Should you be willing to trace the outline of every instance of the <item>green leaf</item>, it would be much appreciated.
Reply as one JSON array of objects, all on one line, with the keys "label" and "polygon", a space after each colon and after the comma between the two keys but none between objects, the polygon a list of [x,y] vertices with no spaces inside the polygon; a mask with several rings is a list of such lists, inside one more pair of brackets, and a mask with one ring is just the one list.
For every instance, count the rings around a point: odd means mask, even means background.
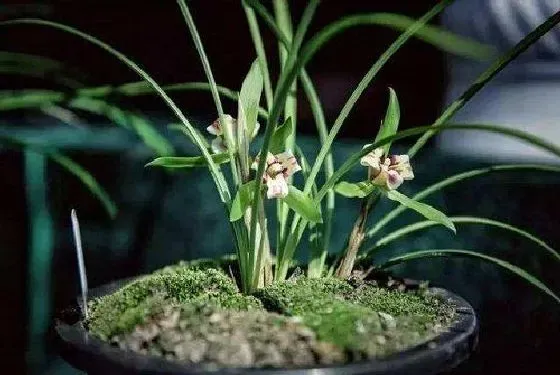
[{"label": "green leaf", "polygon": [[288,195],[282,199],[288,206],[304,218],[309,221],[313,223],[318,223],[322,222],[321,212],[319,208],[310,197],[301,191],[294,187],[295,186],[290,185]]},{"label": "green leaf", "polygon": [[177,105],[153,78],[137,64],[122,53],[118,51],[106,43],[90,35],[72,27],[60,23],[36,19],[15,19],[13,20],[0,22],[0,26],[21,25],[29,24],[43,26],[57,29],[79,37],[101,48],[125,64],[150,84],[155,91],[164,101],[191,134],[199,150],[208,161],[210,173],[217,188],[221,201],[227,203],[231,201],[231,198],[228,185],[224,175],[217,165],[213,161],[209,152],[197,133],[193,132],[193,128],[189,121],[181,110]]},{"label": "green leaf", "polygon": [[[400,118],[400,109],[398,100],[397,96],[395,92],[392,88],[389,88],[389,101],[384,121],[383,122],[375,139],[375,143],[376,142],[384,138],[392,136],[396,134],[398,129]],[[383,146],[384,154],[387,155],[390,148],[391,143],[389,142]]]},{"label": "green leaf", "polygon": [[[144,95],[148,95],[156,93],[153,88],[149,83],[143,81],[126,83],[118,86],[110,86],[106,85],[102,86],[79,89],[72,94],[51,90],[10,90],[8,95],[3,95],[4,92],[0,91],[0,110],[11,110],[21,108],[31,108],[51,103],[59,103],[67,101],[69,97],[103,97],[111,95],[132,97]],[[161,87],[165,92],[184,91],[211,91],[210,85],[206,82],[184,82],[166,85]],[[237,101],[238,99],[238,93],[228,88],[217,85],[217,89],[221,97]],[[259,108],[259,116],[265,119],[269,116],[267,112],[264,108]]]},{"label": "green leaf", "polygon": [[[183,168],[204,167],[208,166],[206,159],[202,156],[198,156],[194,157],[159,157],[155,159],[151,162],[145,165],[147,167],[158,166],[156,167],[175,168]],[[221,164],[225,163],[229,161],[229,155],[226,153],[219,154],[214,154],[211,156],[213,161],[217,164]]]},{"label": "green leaf", "polygon": [[237,192],[232,204],[230,212],[229,220],[233,222],[241,219],[253,200],[254,195],[254,191],[255,179],[244,184],[242,184]]},{"label": "green leaf", "polygon": [[0,51],[0,73],[5,74],[25,75],[42,79],[43,80],[51,80],[68,88],[76,88],[84,86],[81,82],[85,79],[85,75],[77,70],[66,66],[61,62],[43,56],[5,51]]},{"label": "green leaf", "polygon": [[132,129],[147,147],[151,148],[157,155],[166,156],[174,154],[173,146],[158,132],[154,124],[144,117],[118,107],[100,99],[96,99],[83,96],[71,100],[67,105],[72,108],[78,109],[106,117],[117,125],[127,129]]},{"label": "green leaf", "polygon": [[[558,261],[560,261],[560,254],[544,241],[524,230],[509,224],[495,220],[479,217],[462,216],[460,217],[450,217],[449,219],[455,224],[478,224],[492,226],[517,234],[535,243],[549,253]],[[376,249],[414,232],[431,227],[437,224],[432,221],[421,221],[402,227],[395,231],[386,235],[377,241],[374,247]],[[365,257],[371,251],[366,251]]]},{"label": "green leaf", "polygon": [[375,187],[371,182],[367,181],[362,181],[357,183],[353,183],[342,181],[336,185],[334,189],[336,193],[349,198],[363,198],[369,195],[374,191]]},{"label": "green leaf", "polygon": [[[185,127],[184,125],[177,123],[173,123],[175,124],[170,124],[168,125],[168,129],[182,132],[193,144],[197,144],[196,143],[191,134]],[[202,143],[204,144],[207,149],[210,148],[210,143],[206,140],[205,135],[195,128],[192,128],[192,132],[197,134],[197,135]]]},{"label": "green leaf", "polygon": [[468,250],[446,249],[439,249],[437,250],[431,250],[415,251],[390,259],[378,267],[383,268],[387,268],[409,261],[419,259],[434,257],[463,257],[481,259],[497,265],[519,276],[528,282],[553,298],[560,304],[560,298],[541,281],[526,271],[503,260],[483,254]]},{"label": "green leaf", "polygon": [[54,152],[48,152],[47,155],[54,161],[63,167],[69,172],[78,178],[103,205],[111,218],[115,217],[117,213],[117,208],[115,204],[111,199],[108,194],[92,175],[88,171],[68,157],[64,155]]},{"label": "green leaf", "polygon": [[477,93],[497,74],[509,64],[513,60],[526,50],[556,25],[560,22],[560,11],[558,11],[528,34],[512,48],[496,60],[483,72],[479,76],[463,94],[459,98],[449,105],[437,120],[431,126],[435,129],[425,132],[407,152],[412,158],[426,143],[430,137],[436,133],[435,128],[446,123]]},{"label": "green leaf", "polygon": [[253,134],[257,120],[260,99],[263,88],[263,78],[258,60],[255,60],[252,64],[250,69],[244,81],[243,81],[239,95],[239,101],[245,112],[245,122],[247,129],[247,136],[251,137]]},{"label": "green leaf", "polygon": [[453,223],[445,214],[438,210],[424,203],[418,202],[395,190],[387,191],[387,197],[392,200],[397,202],[419,213],[429,220],[430,220],[445,226],[454,232],[457,232]]},{"label": "green leaf", "polygon": [[478,124],[459,124],[447,125],[445,124],[437,127],[425,126],[412,128],[400,131],[393,136],[384,139],[374,143],[351,155],[347,159],[336,171],[329,180],[324,183],[316,197],[316,201],[320,202],[327,192],[334,187],[335,184],[358,163],[361,158],[374,149],[383,145],[388,142],[406,138],[423,133],[427,130],[435,132],[440,132],[446,130],[456,130],[460,129],[479,130],[495,133],[502,134],[513,137],[548,151],[560,157],[560,147],[545,139],[533,135],[527,132],[505,126]]},{"label": "green leaf", "polygon": [[[536,170],[546,172],[560,173],[560,167],[549,165],[527,164],[508,164],[504,165],[497,165],[484,168],[476,169],[460,173],[446,178],[422,190],[413,196],[412,199],[419,201],[441,190],[446,187],[463,181],[472,178],[482,175],[495,172],[503,172],[519,170]],[[398,206],[389,212],[379,220],[377,222],[371,229],[366,232],[366,238],[370,238],[386,225],[397,217],[403,212],[406,211],[406,207],[402,206]]]},{"label": "green leaf", "polygon": [[285,151],[285,142],[288,137],[292,134],[294,130],[292,118],[290,116],[280,127],[276,128],[273,134],[270,142],[269,151],[274,154],[277,154]]},{"label": "green leaf", "polygon": [[111,218],[115,217],[117,213],[117,209],[116,205],[112,200],[107,192],[89,172],[70,158],[57,152],[43,149],[39,145],[29,144],[9,134],[2,134],[0,131],[0,144],[19,150],[22,149],[30,149],[38,153],[44,154],[78,178],[102,204]]},{"label": "green leaf", "polygon": [[[417,20],[408,25],[406,29],[372,65],[368,71],[363,77],[346,102],[335,120],[327,138],[323,144],[316,159],[311,171],[310,176],[305,186],[304,191],[309,192],[310,188],[316,177],[327,154],[328,154],[337,135],[345,121],[363,93],[382,68],[399,49],[413,36],[422,30],[425,25],[448,5],[452,1],[448,0],[444,0],[439,2],[429,11]],[[301,62],[298,62],[294,69],[298,69],[300,65],[303,66],[324,43],[329,40],[337,33],[343,30],[345,26],[340,25],[336,26],[328,26],[317,34],[302,48],[301,55]],[[374,14],[372,19],[379,19],[383,20],[386,14]],[[325,194],[333,185],[325,190]],[[353,26],[352,22],[347,26]],[[319,196],[323,195],[320,191]]]}]

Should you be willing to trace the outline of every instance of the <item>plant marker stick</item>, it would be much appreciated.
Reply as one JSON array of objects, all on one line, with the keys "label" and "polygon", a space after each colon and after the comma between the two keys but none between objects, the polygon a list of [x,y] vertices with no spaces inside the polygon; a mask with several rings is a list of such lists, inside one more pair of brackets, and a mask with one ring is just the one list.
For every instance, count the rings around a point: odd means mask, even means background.
[{"label": "plant marker stick", "polygon": [[87,296],[88,288],[86,271],[84,263],[83,253],[80,230],[77,214],[75,209],[71,209],[71,217],[72,227],[78,262],[79,271],[82,302],[82,309],[87,320],[88,316]]}]

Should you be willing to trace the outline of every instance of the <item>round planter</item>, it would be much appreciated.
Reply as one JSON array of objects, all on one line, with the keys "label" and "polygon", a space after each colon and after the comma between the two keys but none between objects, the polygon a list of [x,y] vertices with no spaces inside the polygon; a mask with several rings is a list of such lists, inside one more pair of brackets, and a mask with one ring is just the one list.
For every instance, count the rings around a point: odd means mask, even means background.
[{"label": "round planter", "polygon": [[[452,369],[468,358],[476,346],[478,339],[478,324],[474,310],[464,299],[444,289],[430,288],[432,292],[440,294],[456,306],[457,318],[448,331],[439,335],[430,341],[380,359],[351,363],[342,365],[281,369],[222,368],[218,370],[211,370],[199,365],[185,365],[155,357],[122,350],[90,335],[85,329],[81,321],[80,308],[77,304],[71,306],[58,316],[55,322],[54,329],[57,348],[63,359],[76,368],[92,375],[149,374],[168,375],[205,374],[213,373],[228,374],[268,374],[272,375],[319,374],[382,374],[391,375],[412,374],[417,375],[442,373]],[[98,297],[112,293],[132,279],[124,279],[89,290],[89,297]]]}]

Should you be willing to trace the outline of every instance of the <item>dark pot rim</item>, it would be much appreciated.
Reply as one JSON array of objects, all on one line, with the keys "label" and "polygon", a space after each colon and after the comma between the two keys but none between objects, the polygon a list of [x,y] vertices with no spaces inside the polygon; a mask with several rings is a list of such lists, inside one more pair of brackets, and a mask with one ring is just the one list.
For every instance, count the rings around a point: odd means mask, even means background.
[{"label": "dark pot rim", "polygon": [[[445,289],[439,288],[428,288],[431,292],[442,296],[456,307],[457,319],[447,330],[429,341],[383,358],[338,365],[320,365],[309,367],[275,368],[228,368],[210,369],[202,365],[189,365],[168,361],[160,357],[145,355],[123,350],[89,334],[78,316],[79,307],[76,303],[64,311],[74,311],[74,314],[62,314],[55,320],[54,329],[55,344],[61,357],[74,367],[90,374],[143,374],[174,375],[219,373],[224,374],[241,374],[245,373],[256,374],[292,375],[299,374],[382,374],[386,375],[409,374],[435,374],[452,369],[467,359],[478,344],[478,323],[476,315],[471,305],[461,297]],[[109,294],[128,283],[132,279],[123,279],[89,290],[90,297],[97,297]]]}]

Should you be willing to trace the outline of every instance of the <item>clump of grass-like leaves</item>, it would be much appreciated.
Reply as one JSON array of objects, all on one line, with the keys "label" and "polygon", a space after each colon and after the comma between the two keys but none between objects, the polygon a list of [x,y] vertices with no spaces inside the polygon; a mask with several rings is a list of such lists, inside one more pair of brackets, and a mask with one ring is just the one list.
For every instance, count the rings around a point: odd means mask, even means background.
[{"label": "clump of grass-like leaves", "polygon": [[[504,134],[521,140],[560,156],[560,148],[529,133],[493,124],[452,124],[452,118],[478,91],[506,66],[560,21],[560,11],[553,15],[502,56],[496,57],[492,49],[429,24],[452,0],[441,1],[417,20],[396,14],[380,13],[348,15],[326,26],[310,38],[306,35],[321,1],[309,0],[297,24],[292,21],[287,0],[275,0],[272,14],[263,1],[241,0],[257,56],[237,92],[217,84],[192,12],[186,1],[177,0],[178,8],[185,22],[205,73],[206,81],[162,85],[130,58],[94,36],[64,24],[39,19],[19,19],[0,22],[0,27],[28,26],[53,28],[80,38],[106,51],[139,75],[144,80],[115,87],[106,86],[90,88],[81,87],[78,81],[61,79],[59,74],[49,74],[75,93],[29,90],[17,93],[0,94],[0,110],[23,108],[42,108],[47,114],[62,117],[66,110],[77,109],[104,115],[117,124],[135,132],[158,156],[148,166],[168,168],[208,168],[218,195],[206,195],[204,199],[220,199],[234,236],[240,288],[247,293],[286,280],[297,251],[309,250],[308,278],[325,277],[328,273],[344,280],[351,275],[356,261],[380,251],[385,244],[433,225],[442,225],[455,233],[456,225],[471,224],[488,225],[520,235],[559,260],[558,252],[525,230],[487,218],[469,217],[449,217],[436,208],[422,202],[425,197],[448,186],[476,176],[507,170],[539,170],[558,173],[558,167],[535,165],[501,165],[470,171],[446,178],[411,197],[397,191],[400,185],[413,177],[413,158],[433,135],[440,131],[467,129]],[[339,166],[335,166],[331,153],[332,145],[353,108],[380,71],[411,37],[416,37],[447,52],[471,58],[495,58],[494,63],[475,80],[470,87],[431,124],[399,131],[401,109],[396,91],[390,88],[386,114],[376,134],[371,134],[372,141],[353,154]],[[338,34],[358,25],[371,25],[395,29],[400,34],[386,51],[373,60],[370,67],[349,97],[332,124],[327,124],[320,100],[306,66],[320,50]],[[175,156],[173,148],[150,122],[135,112],[123,109],[105,100],[109,94],[129,96],[155,94],[162,98],[180,122],[179,128],[201,153],[197,156]],[[190,121],[168,94],[174,90],[198,90],[210,92],[216,107],[216,121],[207,128],[213,138],[209,141]],[[334,264],[327,264],[335,205],[335,193],[360,201],[360,211],[346,244]],[[398,263],[435,256],[466,256],[493,263],[516,274],[560,302],[556,294],[535,277],[518,267],[496,258],[469,249],[417,250],[390,260],[377,267],[390,267]],[[311,164],[297,145],[297,91],[300,85],[311,107],[321,145]],[[2,53],[0,57],[0,71],[36,76],[62,69],[60,63],[30,55]],[[20,147],[34,147],[44,152],[81,179],[113,215],[115,206],[91,175],[63,155],[2,135],[2,142]],[[278,38],[281,70],[275,83],[269,71],[270,64],[260,30],[261,22]],[[379,230],[407,209],[422,215],[424,220],[379,238]],[[371,227],[368,219],[379,201],[385,199],[395,202],[396,207]],[[390,155],[391,144],[402,139],[421,136],[405,155]],[[344,176],[359,163],[365,167],[363,181],[343,181]],[[224,114],[222,99],[237,100],[237,115]],[[293,173],[303,174],[303,186],[294,186]],[[251,143],[258,134],[262,137],[262,146],[256,151]],[[306,231],[311,239],[309,247],[300,246]],[[267,217],[267,206],[273,202],[275,217]],[[275,239],[269,236],[271,225],[277,225]],[[321,170],[324,175],[322,184],[317,178]],[[14,70],[14,60],[22,68]]]}]

